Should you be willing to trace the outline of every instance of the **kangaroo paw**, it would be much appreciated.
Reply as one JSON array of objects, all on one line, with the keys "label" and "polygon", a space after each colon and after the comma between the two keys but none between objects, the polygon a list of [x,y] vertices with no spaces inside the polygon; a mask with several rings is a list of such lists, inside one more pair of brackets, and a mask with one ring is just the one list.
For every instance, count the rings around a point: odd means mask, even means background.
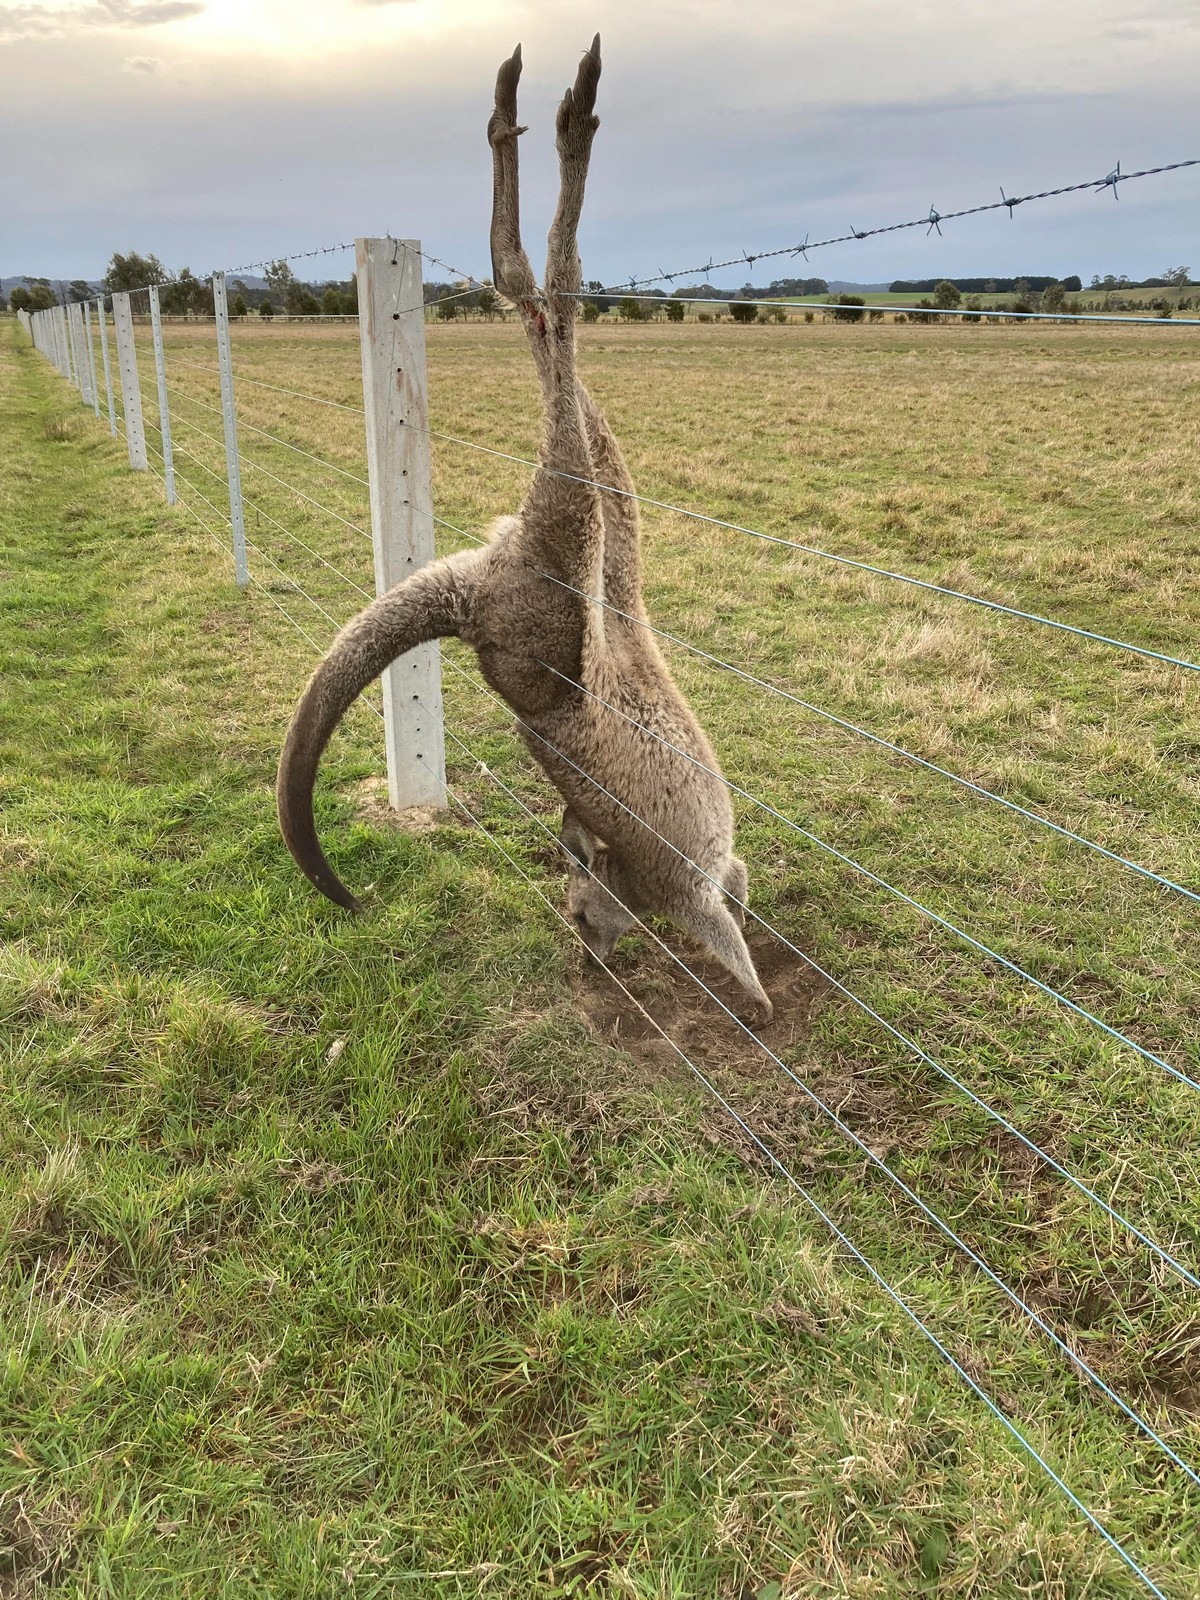
[{"label": "kangaroo paw", "polygon": [[511,57],[504,61],[498,71],[495,92],[495,107],[488,125],[488,138],[493,147],[516,138],[526,131],[525,127],[517,125],[517,91],[522,69],[521,45],[517,44]]},{"label": "kangaroo paw", "polygon": [[567,90],[558,110],[556,122],[557,147],[560,155],[587,155],[595,132],[599,125],[599,119],[594,114],[597,88],[601,71],[600,40],[598,33],[581,61],[574,86]]}]

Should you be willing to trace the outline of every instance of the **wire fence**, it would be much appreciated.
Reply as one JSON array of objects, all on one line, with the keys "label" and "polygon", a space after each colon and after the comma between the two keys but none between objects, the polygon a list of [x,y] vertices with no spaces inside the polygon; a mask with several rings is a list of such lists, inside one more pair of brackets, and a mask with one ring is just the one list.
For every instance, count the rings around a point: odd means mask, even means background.
[{"label": "wire fence", "polygon": [[[220,283],[215,323],[164,324],[152,286],[118,298],[111,329],[105,302],[24,319],[35,342],[127,444],[131,460],[161,477],[168,498],[237,565],[238,577],[303,639],[309,662],[381,586],[381,502],[388,489],[369,444],[377,418],[370,390],[354,389],[371,364],[368,336],[305,351],[295,367],[280,372],[276,345],[228,321]],[[874,972],[856,974],[852,945],[822,960],[787,925],[786,907],[739,904],[741,916],[826,986],[873,1034],[920,1069],[926,1113],[953,1102],[1020,1148],[1046,1180],[1075,1198],[1080,1240],[1117,1237],[1183,1326],[1200,1308],[1200,1225],[1181,1213],[1164,1235],[1158,1208],[1121,1201],[1102,1146],[1043,1130],[1001,1073],[982,1071],[969,1039],[922,1040]],[[904,926],[956,946],[995,990],[995,1007],[1040,1067],[1058,1059],[1098,1080],[1158,1075],[1179,1096],[1200,1092],[1194,1042],[1122,1003],[1109,1012],[1072,994],[1057,954],[1037,963],[990,933],[905,887],[794,814],[800,808],[762,778],[740,781],[712,770],[782,851],[793,846],[856,880]],[[652,925],[634,916],[641,938],[760,1054],[770,1069],[894,1199],[899,1215],[919,1223],[988,1288],[1177,1478],[1180,1516],[1200,1507],[1195,1432],[1168,1409],[1108,1376],[1079,1333],[1012,1278],[1003,1250],[992,1252],[911,1180],[795,1062],[742,1022],[701,971]],[[575,592],[593,606],[649,633],[702,672],[767,704],[818,722],[893,768],[897,763],[980,809],[1152,895],[1163,915],[1190,929],[1200,886],[976,779],[728,656],[614,606],[606,597]],[[859,1239],[736,1099],[646,1007],[612,962],[601,962],[607,977],[875,1285],[912,1322],[1039,1470],[1044,1471],[1148,1593],[1166,1593],[1118,1531],[1122,1521],[1077,1488],[1038,1439],[1038,1404],[1032,1400],[1023,1416],[987,1382],[987,1353],[959,1350],[915,1295],[889,1277],[880,1241]],[[627,496],[652,515],[711,530],[736,564],[744,551],[779,550],[940,607],[966,608],[1076,650],[1170,673],[1181,695],[1191,691],[1200,663],[1158,639],[1130,639],[720,516],[671,498],[635,494],[600,479],[580,478],[606,495]],[[416,710],[450,742],[449,800],[575,939],[581,936],[533,871],[488,822],[492,795],[529,836],[563,849],[519,764],[507,782],[490,751],[505,704],[449,649],[447,700],[413,694]],[[440,472],[462,456],[538,471],[533,456],[425,419],[419,407],[390,422],[406,450],[433,452]],[[434,509],[431,494],[410,481],[404,503],[429,552],[486,539]],[[561,673],[565,688],[690,761],[696,761],[642,721],[636,709]],[[529,726],[521,729],[676,853],[676,847],[617,795]],[[423,312],[423,303],[388,279],[393,320]],[[1044,197],[1030,195],[921,220],[930,224]],[[386,683],[382,704],[371,694],[359,702],[373,721],[392,717]],[[438,261],[389,237],[377,243],[395,268],[403,250]],[[419,759],[434,791],[444,784],[438,757]]]}]

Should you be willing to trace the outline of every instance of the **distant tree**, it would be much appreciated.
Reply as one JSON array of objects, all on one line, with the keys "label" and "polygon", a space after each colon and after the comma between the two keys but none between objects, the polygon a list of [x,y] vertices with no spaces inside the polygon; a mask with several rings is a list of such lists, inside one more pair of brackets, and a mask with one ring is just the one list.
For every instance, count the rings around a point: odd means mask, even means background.
[{"label": "distant tree", "polygon": [[[982,311],[982,302],[978,296],[974,296],[966,299],[964,309],[969,311],[978,312]],[[981,322],[983,318],[977,317],[966,317],[961,320],[968,324],[977,324]]]},{"label": "distant tree", "polygon": [[437,301],[436,310],[437,317],[441,320],[452,321],[458,316],[459,305],[456,300],[445,298]]},{"label": "distant tree", "polygon": [[93,296],[90,283],[85,280],[74,280],[69,283],[67,294],[67,303],[82,304]]},{"label": "distant tree", "polygon": [[501,299],[493,285],[485,281],[480,288],[476,297],[476,303],[479,310],[490,322],[501,309]]},{"label": "distant tree", "polygon": [[321,303],[306,285],[297,284],[289,298],[288,308],[289,314],[307,316],[319,315],[321,311]]},{"label": "distant tree", "polygon": [[756,320],[758,313],[758,307],[756,303],[749,301],[735,301],[730,302],[729,309],[732,320],[741,324],[750,324]]},{"label": "distant tree", "polygon": [[357,315],[359,310],[357,276],[352,276],[348,281],[343,292],[342,300],[344,313]]},{"label": "distant tree", "polygon": [[15,313],[22,310],[31,311],[35,308],[31,291],[23,285],[15,285],[9,297],[9,309]]},{"label": "distant tree", "polygon": [[134,251],[124,254],[115,251],[111,258],[103,280],[104,287],[108,293],[125,292],[151,284],[160,286],[168,283],[170,275],[159,259],[153,255],[143,256]]},{"label": "distant tree", "polygon": [[273,318],[277,312],[271,300],[268,298],[264,300],[259,308],[259,314],[261,318]]},{"label": "distant tree", "polygon": [[859,322],[863,320],[865,313],[865,301],[863,297],[846,294],[841,294],[832,302],[834,320],[840,322]]},{"label": "distant tree", "polygon": [[618,302],[617,309],[619,317],[626,321],[642,321],[642,306],[635,297],[628,296],[623,298]]},{"label": "distant tree", "polygon": [[1048,286],[1042,293],[1040,299],[1040,304],[1042,311],[1050,313],[1057,312],[1063,309],[1066,296],[1064,283],[1055,283]]},{"label": "distant tree", "polygon": [[1181,288],[1186,287],[1190,280],[1190,268],[1182,266],[1167,269],[1162,275],[1167,284]]},{"label": "distant tree", "polygon": [[278,260],[268,265],[264,270],[264,279],[269,290],[286,302],[287,293],[296,280],[290,267],[286,261]]},{"label": "distant tree", "polygon": [[771,318],[778,324],[785,324],[789,321],[787,308],[781,305],[777,305],[771,308]]},{"label": "distant tree", "polygon": [[1070,275],[1062,280],[1062,286],[1067,293],[1076,294],[1080,292],[1082,288],[1081,278],[1077,275]]},{"label": "distant tree", "polygon": [[588,280],[584,286],[590,297],[597,304],[601,315],[611,310],[615,303],[615,298],[604,293],[605,286],[601,280]]},{"label": "distant tree", "polygon": [[580,310],[581,319],[586,324],[594,324],[601,314],[598,306],[594,300],[587,300],[582,303]]},{"label": "distant tree", "polygon": [[232,313],[236,316],[245,318],[248,314],[248,307],[245,298],[241,293],[235,296],[231,307]]},{"label": "distant tree", "polygon": [[29,289],[30,300],[28,308],[31,312],[50,309],[54,308],[58,303],[53,291],[45,280],[34,280]]},{"label": "distant tree", "polygon": [[934,305],[942,309],[955,309],[961,305],[962,297],[961,292],[955,284],[949,280],[943,280],[937,287],[934,294]]},{"label": "distant tree", "polygon": [[677,324],[685,319],[685,307],[682,301],[675,299],[669,299],[663,304],[667,320]]},{"label": "distant tree", "polygon": [[197,277],[186,265],[173,280],[163,286],[160,293],[160,302],[163,310],[173,315],[211,315],[213,311],[213,297],[211,284],[206,280]]},{"label": "distant tree", "polygon": [[921,324],[928,324],[939,320],[933,313],[933,303],[929,298],[925,297],[918,302],[918,307],[923,309],[911,309],[908,314],[908,320]]},{"label": "distant tree", "polygon": [[341,315],[343,310],[343,298],[337,287],[332,283],[327,285],[322,296],[321,308],[325,315]]}]

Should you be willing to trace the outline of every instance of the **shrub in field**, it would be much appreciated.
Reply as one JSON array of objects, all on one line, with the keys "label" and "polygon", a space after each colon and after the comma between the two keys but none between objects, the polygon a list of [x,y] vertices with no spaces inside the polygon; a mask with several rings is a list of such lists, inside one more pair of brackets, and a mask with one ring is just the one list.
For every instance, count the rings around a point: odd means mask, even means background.
[{"label": "shrub in field", "polygon": [[642,321],[642,310],[640,302],[632,296],[627,296],[620,300],[617,307],[618,315],[623,321]]},{"label": "shrub in field", "polygon": [[665,302],[664,310],[668,321],[679,323],[684,320],[685,308],[682,302],[671,298]]},{"label": "shrub in field", "polygon": [[955,284],[948,280],[943,280],[937,287],[934,293],[934,304],[941,309],[953,309],[958,307],[962,300],[962,294]]},{"label": "shrub in field", "polygon": [[259,313],[260,317],[270,319],[274,317],[276,313],[276,309],[269,298],[264,300],[259,309]]},{"label": "shrub in field", "polygon": [[868,311],[868,321],[871,323],[881,323],[884,319],[884,313],[882,309],[878,308],[870,308]]},{"label": "shrub in field", "polygon": [[841,294],[832,303],[834,320],[838,322],[859,322],[863,320],[865,313],[865,300],[860,296]]},{"label": "shrub in field", "polygon": [[343,302],[342,297],[336,286],[329,284],[324,291],[321,304],[323,313],[327,315],[340,315],[343,311]]},{"label": "shrub in field", "polygon": [[699,323],[711,324],[713,320],[712,314],[707,312],[701,311],[696,318]]},{"label": "shrub in field", "polygon": [[903,312],[897,312],[893,319],[895,324],[902,324],[907,323],[908,319],[907,315]]},{"label": "shrub in field", "polygon": [[18,285],[13,288],[9,297],[9,308],[15,313],[21,310],[31,311],[35,309],[31,292],[28,288],[22,285]]},{"label": "shrub in field", "polygon": [[600,315],[600,310],[597,304],[591,300],[583,302],[581,309],[581,318],[583,322],[588,324],[595,323],[598,319]]},{"label": "shrub in field", "polygon": [[437,302],[436,312],[439,320],[449,321],[455,320],[459,308],[457,302],[449,299],[443,299]]},{"label": "shrub in field", "polygon": [[782,306],[777,306],[772,309],[771,315],[777,324],[786,324],[789,320],[786,307]]},{"label": "shrub in field", "polygon": [[731,317],[736,323],[747,324],[754,322],[758,314],[758,306],[752,302],[732,301],[729,307]]},{"label": "shrub in field", "polygon": [[811,309],[805,311],[804,318],[805,323],[810,324],[814,322],[815,314]]}]

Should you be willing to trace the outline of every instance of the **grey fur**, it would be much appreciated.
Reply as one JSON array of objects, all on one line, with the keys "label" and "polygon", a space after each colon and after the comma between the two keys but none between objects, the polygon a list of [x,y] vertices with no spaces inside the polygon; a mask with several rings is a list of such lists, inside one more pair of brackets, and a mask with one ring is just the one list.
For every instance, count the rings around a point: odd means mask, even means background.
[{"label": "grey fur", "polygon": [[[356,697],[391,661],[431,637],[457,636],[475,649],[484,677],[519,717],[526,745],[565,799],[562,841],[571,856],[567,906],[590,950],[603,961],[637,915],[664,914],[692,936],[737,979],[747,1020],[765,1021],[772,1013],[727,895],[745,903],[746,867],[732,852],[733,808],[711,747],[647,630],[581,597],[597,594],[631,618],[643,618],[637,502],[561,474],[633,491],[625,462],[604,417],[575,372],[575,319],[582,274],[575,240],[597,119],[593,111],[601,61],[597,36],[559,108],[556,129],[562,187],[549,237],[544,291],[538,291],[520,236],[516,106],[521,47],[500,68],[488,134],[495,169],[491,244],[495,286],[519,308],[542,388],[546,416],[540,464],[518,515],[499,520],[486,547],[433,563],[370,605],[342,630],[310,682],[293,718],[279,765],[278,798],[282,831],[296,861],[321,891],[342,905],[357,905],[324,858],[312,821],[312,791],[319,756],[338,721]],[[581,775],[591,773],[628,811]]]}]

